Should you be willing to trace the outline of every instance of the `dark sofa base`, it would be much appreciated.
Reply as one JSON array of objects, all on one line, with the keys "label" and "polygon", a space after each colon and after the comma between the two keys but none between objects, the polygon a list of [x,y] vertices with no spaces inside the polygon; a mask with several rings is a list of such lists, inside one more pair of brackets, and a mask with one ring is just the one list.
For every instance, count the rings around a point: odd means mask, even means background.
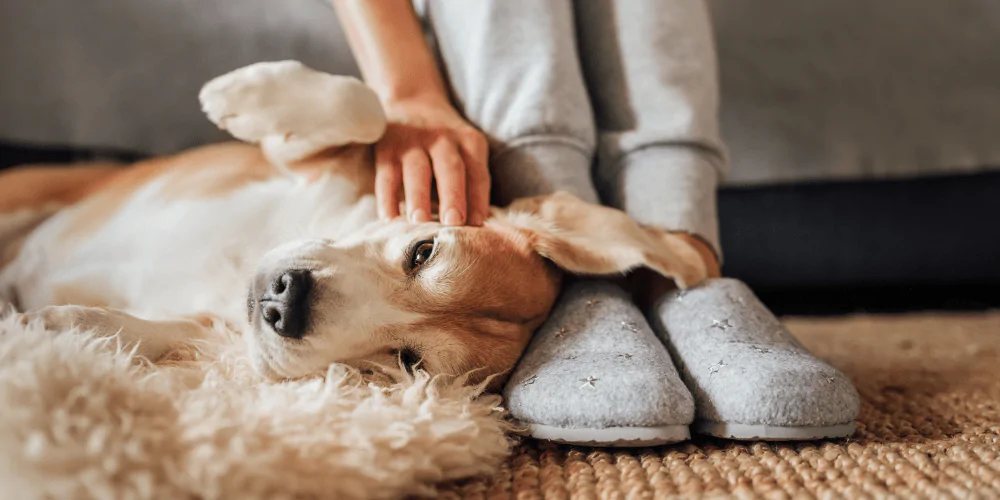
[{"label": "dark sofa base", "polygon": [[726,274],[742,279],[755,286],[768,288],[911,285],[1000,285],[1000,172],[982,174],[894,181],[825,183],[738,189],[729,187],[720,192],[720,219]]}]

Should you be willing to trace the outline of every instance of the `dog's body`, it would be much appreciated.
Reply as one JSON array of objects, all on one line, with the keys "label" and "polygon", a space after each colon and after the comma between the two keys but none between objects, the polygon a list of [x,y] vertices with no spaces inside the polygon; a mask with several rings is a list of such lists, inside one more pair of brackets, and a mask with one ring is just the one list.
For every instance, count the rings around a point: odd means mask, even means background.
[{"label": "dog's body", "polygon": [[[371,143],[379,134],[368,132],[360,139],[350,134],[361,118],[379,130],[382,114],[357,111],[331,136],[328,127],[314,122],[311,129],[277,134],[260,132],[261,126],[282,121],[272,115],[229,128],[236,136],[262,145],[221,144],[144,162],[130,168],[22,169],[0,175],[0,298],[54,329],[76,327],[119,337],[153,360],[188,340],[210,334],[206,324],[219,321],[246,331],[255,366],[269,378],[304,377],[336,361],[364,367],[417,361],[428,371],[458,373],[481,368],[484,375],[510,370],[535,328],[544,321],[558,293],[561,271],[593,274],[618,273],[643,264],[685,285],[700,281],[706,272],[697,253],[683,240],[636,225],[619,212],[587,205],[564,196],[526,200],[507,211],[496,211],[484,228],[448,228],[435,223],[413,225],[401,220],[378,222],[374,203]],[[244,117],[230,106],[213,119],[222,125]],[[614,234],[585,235],[602,227]]]},{"label": "dog's body", "polygon": [[[245,306],[226,299],[246,293],[246,281],[266,251],[290,241],[305,238],[339,239],[376,219],[367,186],[336,170],[343,169],[348,174],[361,173],[364,160],[329,158],[328,172],[335,173],[309,183],[303,176],[285,176],[269,165],[255,146],[234,143],[214,146],[128,168],[107,177],[100,190],[71,205],[63,207],[25,237],[19,253],[4,272],[0,283],[13,289],[13,296],[22,310],[34,310],[48,305],[67,304],[122,308],[148,317],[163,318],[209,311],[231,318],[246,316]],[[198,290],[188,282],[214,285]]]}]

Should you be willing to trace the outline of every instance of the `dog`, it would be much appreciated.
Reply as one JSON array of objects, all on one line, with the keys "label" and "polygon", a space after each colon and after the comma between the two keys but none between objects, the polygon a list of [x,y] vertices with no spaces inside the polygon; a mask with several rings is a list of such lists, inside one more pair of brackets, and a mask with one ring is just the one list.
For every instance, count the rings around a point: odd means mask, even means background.
[{"label": "dog", "polygon": [[144,161],[126,168],[107,164],[20,167],[0,174],[0,295],[26,322],[40,321],[48,331],[79,330],[112,337],[154,362],[178,347],[212,334],[211,325],[222,324],[242,334],[256,372],[273,380],[307,377],[337,362],[363,369],[381,366],[418,367],[432,374],[504,374],[513,368],[535,330],[547,319],[565,275],[618,275],[643,266],[685,288],[707,277],[705,260],[685,236],[641,226],[619,210],[587,204],[564,193],[519,200],[505,208],[493,208],[483,227],[446,227],[436,222],[414,224],[400,218],[384,222],[375,215],[373,145],[385,130],[385,117],[374,93],[357,79],[324,74],[293,61],[253,64],[208,82],[199,96],[209,118],[242,142],[223,143]]}]

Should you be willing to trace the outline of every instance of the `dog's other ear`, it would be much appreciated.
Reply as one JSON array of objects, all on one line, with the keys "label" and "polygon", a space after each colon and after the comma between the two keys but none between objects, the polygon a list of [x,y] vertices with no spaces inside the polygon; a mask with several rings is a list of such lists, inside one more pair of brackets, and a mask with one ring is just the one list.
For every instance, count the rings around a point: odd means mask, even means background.
[{"label": "dog's other ear", "polygon": [[328,74],[310,68],[297,61],[279,61],[253,64],[218,77],[204,85],[199,95],[203,110],[212,122],[238,139],[261,146],[264,153],[273,163],[283,164],[300,160],[329,148],[354,144],[372,144],[381,137],[386,127],[386,118],[376,93],[356,78]]},{"label": "dog's other ear", "polygon": [[627,272],[636,268],[645,267],[673,280],[681,289],[696,285],[709,275],[703,257],[693,245],[680,236],[661,230],[640,225],[622,211],[588,203],[566,193],[558,192],[554,194],[518,200],[511,204],[506,211],[499,211],[497,215],[505,218],[509,224],[525,233],[535,251],[567,272],[584,275],[610,275]]}]

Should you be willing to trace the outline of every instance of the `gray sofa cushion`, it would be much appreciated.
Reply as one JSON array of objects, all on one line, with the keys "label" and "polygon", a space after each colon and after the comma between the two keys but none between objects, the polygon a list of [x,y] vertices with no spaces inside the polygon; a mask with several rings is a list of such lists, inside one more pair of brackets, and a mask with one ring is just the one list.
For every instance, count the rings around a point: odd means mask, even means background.
[{"label": "gray sofa cushion", "polygon": [[766,184],[807,180],[893,178],[924,174],[968,172],[1000,168],[1000,3],[996,0],[709,0],[716,26],[722,89],[722,131],[734,159],[729,184]]},{"label": "gray sofa cushion", "polygon": [[265,60],[298,59],[320,69],[345,74],[360,74],[329,4],[321,0],[2,0],[0,20],[0,68],[4,68],[0,83],[0,139],[38,144],[51,144],[163,154],[227,138],[201,113],[197,95],[201,86],[211,78],[245,65]]}]

